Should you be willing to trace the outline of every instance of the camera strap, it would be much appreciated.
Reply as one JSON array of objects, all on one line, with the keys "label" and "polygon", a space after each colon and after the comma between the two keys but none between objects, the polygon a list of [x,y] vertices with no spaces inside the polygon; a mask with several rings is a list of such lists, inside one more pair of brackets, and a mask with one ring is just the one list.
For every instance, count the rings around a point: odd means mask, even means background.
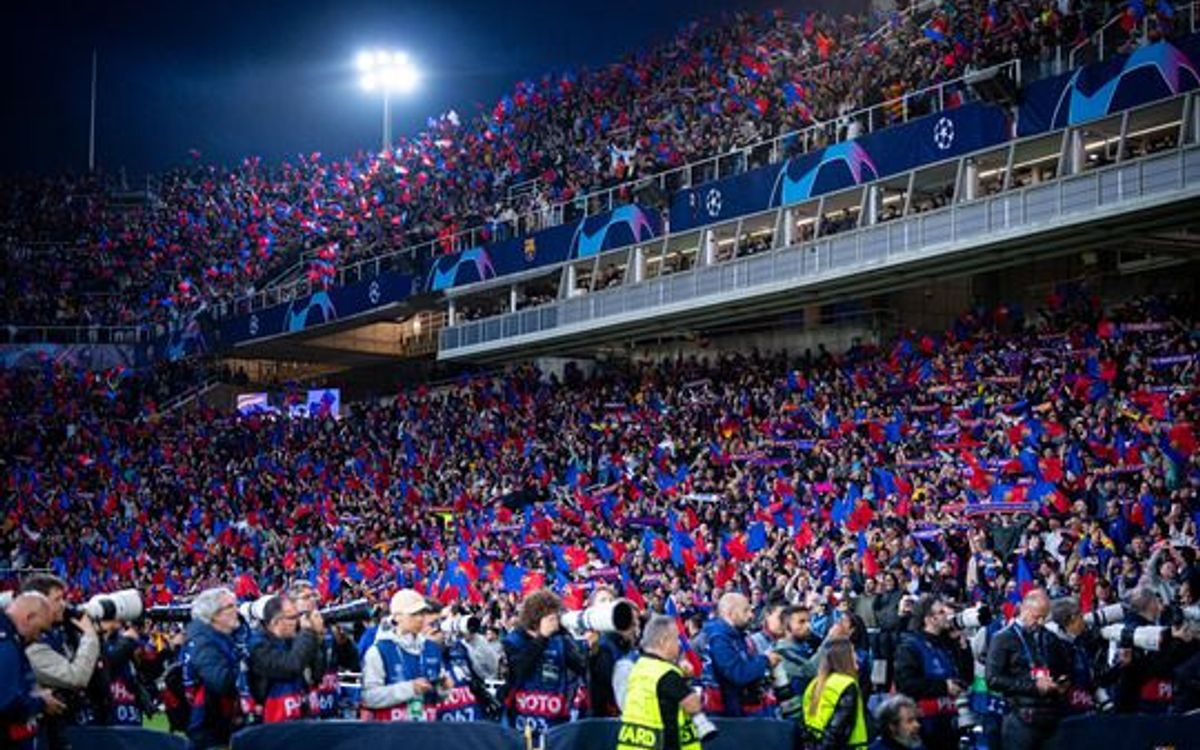
[{"label": "camera strap", "polygon": [[[1028,661],[1031,668],[1037,668],[1046,666],[1042,657],[1040,644],[1035,634],[1030,634],[1033,638],[1035,648],[1031,649],[1029,644],[1026,639],[1023,627],[1018,623],[1014,622],[1013,627],[1014,632],[1021,644],[1025,656]],[[1035,649],[1036,654],[1037,658],[1035,658]]]}]

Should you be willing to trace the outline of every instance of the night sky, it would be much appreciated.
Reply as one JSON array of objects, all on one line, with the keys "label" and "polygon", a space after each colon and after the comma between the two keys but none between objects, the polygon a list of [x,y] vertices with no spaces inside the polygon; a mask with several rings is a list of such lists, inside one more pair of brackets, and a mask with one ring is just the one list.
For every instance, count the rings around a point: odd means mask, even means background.
[{"label": "night sky", "polygon": [[860,5],[850,2],[775,0],[706,4],[676,0],[563,0],[514,3],[461,0],[457,2],[346,0],[342,2],[211,2],[18,0],[5,6],[3,110],[0,114],[0,172],[5,174],[86,170],[91,51],[98,53],[97,165],[113,173],[123,166],[132,177],[187,161],[189,149],[198,149],[205,159],[227,164],[255,154],[272,163],[300,152],[319,151],[332,158],[379,145],[382,110],[381,100],[360,90],[352,60],[361,47],[386,46],[407,51],[424,73],[419,90],[393,108],[395,135],[419,131],[427,117],[455,108],[464,116],[476,113],[476,102],[490,106],[518,80],[569,67],[596,66],[668,38],[682,23],[728,10]]}]

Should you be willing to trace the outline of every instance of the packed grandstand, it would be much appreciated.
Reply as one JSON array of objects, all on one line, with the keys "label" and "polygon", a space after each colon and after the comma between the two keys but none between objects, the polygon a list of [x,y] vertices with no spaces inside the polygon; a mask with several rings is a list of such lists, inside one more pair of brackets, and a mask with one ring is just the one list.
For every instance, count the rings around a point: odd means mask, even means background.
[{"label": "packed grandstand", "polygon": [[[1123,55],[1195,33],[1195,13],[1168,4],[992,1],[836,16],[816,13],[739,14],[685,25],[671,40],[598,70],[564,70],[520,82],[491,108],[470,116],[447,112],[390,151],[215,165],[195,154],[135,200],[105,175],[3,178],[0,203],[6,343],[0,380],[3,588],[65,591],[71,602],[134,588],[148,614],[103,633],[137,641],[127,660],[142,716],[192,702],[180,726],[200,746],[222,745],[243,724],[374,711],[370,674],[376,625],[433,610],[476,618],[443,638],[483,634],[493,660],[467,692],[399,701],[406,719],[445,718],[478,700],[479,716],[524,728],[521,638],[538,637],[528,612],[548,597],[566,613],[588,609],[601,593],[632,605],[650,634],[654,613],[670,616],[709,715],[795,721],[812,747],[931,746],[1041,747],[1067,715],[1188,713],[1200,707],[1200,473],[1195,241],[1182,220],[1167,270],[1082,256],[1005,278],[1008,269],[978,271],[966,293],[919,311],[901,294],[831,301],[680,332],[675,323],[634,346],[566,344],[479,365],[424,358],[401,375],[355,372],[347,352],[285,371],[213,345],[196,357],[159,347],[132,358],[55,344],[25,331],[123,326],[162,337],[282,282],[335,291],[350,263],[386,255],[390,269],[425,276],[426,262],[608,211],[657,188],[664,215],[672,192],[717,178],[681,168],[730,154],[735,175],[980,99],[963,76],[1015,60],[1030,80],[1070,73],[1078,50]],[[312,588],[322,607],[366,601],[337,635],[344,685],[336,703],[276,713],[247,653],[251,685],[226,689],[267,709],[222,707],[223,736],[185,664],[186,690],[163,679],[194,656],[171,612],[214,623],[210,591],[227,588],[241,604],[288,591],[256,615],[264,628]],[[826,685],[834,643],[849,639],[857,656],[856,693],[876,718],[834,733],[839,714],[795,708],[811,679]],[[589,683],[601,645],[572,629],[592,666],[543,683],[561,685],[562,710],[540,715],[539,731],[582,716],[615,717],[620,698]],[[1019,687],[995,654],[1044,599],[1067,662],[1031,656]],[[909,631],[925,632],[937,606],[959,615],[940,645],[957,665],[913,659]],[[722,622],[744,627],[753,680],[733,690],[723,667]],[[1198,101],[1192,93],[1168,137],[1113,161],[1196,146]],[[57,745],[65,735],[44,728],[97,715],[114,693],[5,742]],[[851,341],[822,335],[822,320],[859,321],[881,307],[888,325],[862,328]],[[770,670],[787,645],[821,661],[820,675]],[[426,288],[410,310],[456,324],[454,303]],[[824,218],[817,232],[831,235],[865,223],[857,208]],[[902,743],[900,692],[921,720],[919,745]],[[346,402],[296,410],[316,386],[342,389]],[[740,245],[739,258],[785,248],[784,233]],[[271,409],[234,409],[233,395],[269,390]],[[593,289],[641,281],[622,269]],[[719,737],[751,737],[723,723]],[[538,305],[570,296],[556,286]],[[306,673],[311,692],[331,686]],[[735,623],[741,595],[751,615]],[[1176,209],[1195,212],[1194,191]]]}]

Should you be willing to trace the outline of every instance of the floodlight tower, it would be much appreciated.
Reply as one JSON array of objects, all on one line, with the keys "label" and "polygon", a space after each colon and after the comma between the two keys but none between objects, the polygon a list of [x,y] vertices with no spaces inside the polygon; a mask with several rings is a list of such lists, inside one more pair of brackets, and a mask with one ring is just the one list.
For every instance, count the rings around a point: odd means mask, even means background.
[{"label": "floodlight tower", "polygon": [[391,148],[390,102],[391,95],[408,93],[415,89],[419,77],[415,67],[405,53],[385,50],[367,50],[359,53],[356,61],[360,76],[360,85],[368,92],[381,92],[383,101],[382,147],[385,151]]}]

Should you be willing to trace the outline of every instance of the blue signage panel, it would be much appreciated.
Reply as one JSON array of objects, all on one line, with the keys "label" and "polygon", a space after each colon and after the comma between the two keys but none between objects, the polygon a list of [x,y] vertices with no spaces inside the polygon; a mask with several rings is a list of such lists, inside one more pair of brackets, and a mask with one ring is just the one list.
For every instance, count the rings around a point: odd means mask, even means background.
[{"label": "blue signage panel", "polygon": [[1098,119],[1120,111],[1191,90],[1200,86],[1200,35],[1193,35],[1174,42],[1163,41],[1141,47],[1131,53],[1080,68],[1070,73],[1035,82],[1024,88],[1018,118],[1017,136],[1033,135]]},{"label": "blue signage panel", "polygon": [[288,303],[283,303],[223,322],[220,326],[222,345],[231,345],[255,339],[302,331],[344,319],[407,299],[413,291],[414,281],[412,275],[396,272],[387,272],[354,284],[322,290]]},{"label": "blue signage panel", "polygon": [[635,204],[629,204],[608,212],[513,239],[473,248],[434,259],[425,277],[424,290],[434,292],[505,276],[578,258],[585,258],[607,250],[654,238],[661,233],[661,221],[657,211],[645,209]]},{"label": "blue signage panel", "polygon": [[1008,120],[1002,108],[982,103],[969,103],[856,139],[835,144],[820,150],[792,158],[780,165],[773,165],[677,193],[672,203],[670,215],[672,230],[684,230],[806,200],[827,193],[880,179],[924,165],[952,158],[1003,142],[1009,137]]}]

